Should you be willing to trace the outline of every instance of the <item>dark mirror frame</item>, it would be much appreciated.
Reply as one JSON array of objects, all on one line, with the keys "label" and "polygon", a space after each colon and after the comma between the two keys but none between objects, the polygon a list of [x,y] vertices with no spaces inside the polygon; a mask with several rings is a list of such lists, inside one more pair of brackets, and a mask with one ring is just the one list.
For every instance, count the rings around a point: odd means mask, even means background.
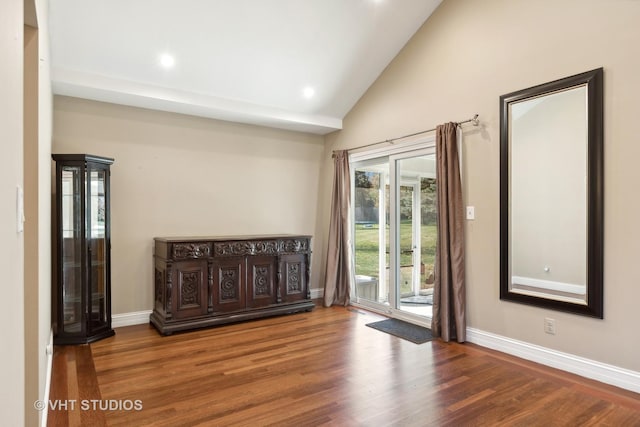
[{"label": "dark mirror frame", "polygon": [[[603,134],[603,68],[593,70],[504,95],[500,97],[500,299],[599,318],[603,318],[603,217],[604,213]],[[587,150],[587,260],[587,305],[580,304],[511,292],[509,273],[510,269],[509,248],[509,212],[510,208],[509,191],[509,104],[585,84],[587,88],[588,145]]]}]

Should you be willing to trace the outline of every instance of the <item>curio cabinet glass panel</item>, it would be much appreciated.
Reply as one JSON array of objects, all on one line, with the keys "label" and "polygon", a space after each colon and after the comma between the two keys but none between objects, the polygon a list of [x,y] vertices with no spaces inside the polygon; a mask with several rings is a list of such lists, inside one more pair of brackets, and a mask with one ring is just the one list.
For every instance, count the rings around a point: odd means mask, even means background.
[{"label": "curio cabinet glass panel", "polygon": [[54,261],[53,323],[55,344],[80,344],[92,342],[115,334],[111,327],[110,282],[110,169],[114,159],[83,154],[53,154],[53,159],[56,163],[56,221]]}]

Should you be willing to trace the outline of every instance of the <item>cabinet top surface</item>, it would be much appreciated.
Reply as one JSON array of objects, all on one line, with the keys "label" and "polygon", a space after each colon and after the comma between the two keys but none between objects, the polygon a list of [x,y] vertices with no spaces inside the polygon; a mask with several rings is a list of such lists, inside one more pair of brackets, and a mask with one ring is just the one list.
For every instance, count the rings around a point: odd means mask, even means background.
[{"label": "cabinet top surface", "polygon": [[167,237],[155,237],[154,240],[160,242],[179,242],[208,241],[233,241],[256,240],[272,240],[282,238],[309,238],[313,237],[309,235],[287,234],[274,234],[270,235],[242,235],[220,236],[189,236]]},{"label": "cabinet top surface", "polygon": [[58,154],[54,153],[52,156],[53,160],[57,162],[89,162],[109,164],[109,165],[114,163],[114,159],[112,158],[87,154]]}]

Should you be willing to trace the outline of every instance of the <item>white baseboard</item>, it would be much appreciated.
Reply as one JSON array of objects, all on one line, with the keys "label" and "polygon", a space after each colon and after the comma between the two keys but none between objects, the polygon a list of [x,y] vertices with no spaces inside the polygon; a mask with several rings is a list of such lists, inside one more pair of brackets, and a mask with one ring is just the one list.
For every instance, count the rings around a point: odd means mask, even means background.
[{"label": "white baseboard", "polygon": [[637,372],[592,360],[509,338],[472,328],[467,328],[467,341],[485,347],[568,372],[635,392],[640,394],[640,372]]},{"label": "white baseboard", "polygon": [[318,299],[323,298],[324,293],[324,289],[318,288],[314,288],[316,289],[310,289],[311,299]]},{"label": "white baseboard", "polygon": [[146,310],[144,311],[132,312],[128,313],[116,314],[112,315],[112,327],[114,328],[128,326],[143,324],[149,323],[149,318],[152,312],[151,310]]},{"label": "white baseboard", "polygon": [[[47,367],[45,375],[45,383],[44,394],[42,398],[42,402],[49,402],[50,391],[52,372],[53,348],[53,328],[50,331],[50,336],[45,350],[47,357]],[[48,403],[43,411],[42,409],[40,423],[41,427],[47,427],[48,411],[49,406]],[[31,402],[27,402],[28,405]]]}]

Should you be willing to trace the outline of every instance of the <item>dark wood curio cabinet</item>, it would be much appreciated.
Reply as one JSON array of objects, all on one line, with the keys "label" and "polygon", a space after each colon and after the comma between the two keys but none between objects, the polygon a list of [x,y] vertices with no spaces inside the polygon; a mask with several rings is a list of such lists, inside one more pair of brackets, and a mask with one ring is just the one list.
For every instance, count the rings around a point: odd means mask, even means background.
[{"label": "dark wood curio cabinet", "polygon": [[114,159],[84,154],[52,154],[53,159],[56,163],[56,182],[55,205],[56,228],[54,234],[54,283],[52,315],[55,344],[86,344],[115,334],[111,326],[110,281],[111,277],[110,262],[110,167]]}]

